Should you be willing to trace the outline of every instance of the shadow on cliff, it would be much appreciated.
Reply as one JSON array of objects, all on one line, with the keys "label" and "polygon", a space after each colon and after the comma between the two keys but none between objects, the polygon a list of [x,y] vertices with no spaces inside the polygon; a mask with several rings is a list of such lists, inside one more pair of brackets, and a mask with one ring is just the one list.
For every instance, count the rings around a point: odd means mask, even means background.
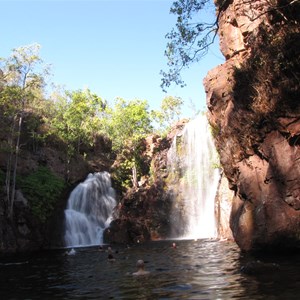
[{"label": "shadow on cliff", "polygon": [[[273,251],[286,248],[299,247],[299,225],[300,187],[297,179],[300,173],[299,164],[300,126],[300,104],[299,100],[300,88],[300,58],[299,54],[300,44],[299,12],[300,4],[296,4],[292,7],[283,5],[276,10],[270,10],[268,17],[268,24],[262,23],[256,32],[250,34],[247,41],[250,49],[250,54],[240,67],[235,67],[233,74],[235,84],[232,91],[232,101],[226,128],[218,128],[217,133],[217,140],[218,148],[225,153],[221,161],[225,161],[224,170],[236,195],[231,214],[231,227],[235,238],[241,249],[261,249]],[[258,181],[251,185],[264,186],[260,196],[253,199],[250,190],[244,189],[241,193],[241,177],[239,168],[242,164],[246,164],[249,172],[260,168],[260,165],[251,164],[251,156],[256,156],[263,162],[268,165],[265,176],[265,182]],[[225,145],[230,145],[230,149],[224,149]],[[282,5],[285,1],[279,1]]]}]

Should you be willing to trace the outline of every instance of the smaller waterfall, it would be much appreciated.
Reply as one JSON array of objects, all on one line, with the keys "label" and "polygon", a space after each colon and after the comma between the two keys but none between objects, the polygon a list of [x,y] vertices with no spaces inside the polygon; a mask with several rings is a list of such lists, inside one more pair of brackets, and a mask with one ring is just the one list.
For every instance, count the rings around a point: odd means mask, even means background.
[{"label": "smaller waterfall", "polygon": [[103,231],[108,226],[112,219],[113,210],[116,205],[115,196],[115,192],[111,185],[110,173],[105,172],[98,172],[100,173],[89,174],[85,181],[81,183],[72,191],[68,200],[67,207],[65,211],[65,247],[73,247],[97,245],[102,244],[103,240]]},{"label": "smaller waterfall", "polygon": [[219,162],[218,157],[210,131],[209,125],[205,116],[199,116],[187,124],[181,133],[174,138],[173,143],[168,153],[169,183],[171,193],[173,197],[173,209],[171,215],[172,232],[172,237],[183,238],[209,238],[216,237],[215,210],[215,199],[219,178],[219,171],[215,165]]}]

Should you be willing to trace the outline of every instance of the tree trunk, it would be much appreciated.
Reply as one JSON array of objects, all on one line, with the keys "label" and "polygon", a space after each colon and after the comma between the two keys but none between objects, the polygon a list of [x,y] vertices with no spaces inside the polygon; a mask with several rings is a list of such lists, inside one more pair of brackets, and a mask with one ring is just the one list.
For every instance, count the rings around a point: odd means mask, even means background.
[{"label": "tree trunk", "polygon": [[13,120],[11,127],[10,136],[8,140],[9,150],[9,156],[7,162],[6,176],[5,180],[6,200],[4,200],[5,210],[6,213],[9,214],[10,201],[11,191],[11,180],[12,164],[14,152],[14,143],[15,129],[16,117],[14,117]]},{"label": "tree trunk", "polygon": [[132,179],[133,187],[136,188],[138,187],[137,176],[137,171],[135,163],[134,162],[134,166],[132,168]]},{"label": "tree trunk", "polygon": [[11,192],[10,207],[9,212],[9,216],[12,220],[13,217],[14,211],[15,189],[16,191],[16,178],[18,161],[20,142],[20,138],[22,126],[23,117],[23,113],[22,111],[19,118],[18,129],[16,145],[15,154],[15,158],[13,174]]}]

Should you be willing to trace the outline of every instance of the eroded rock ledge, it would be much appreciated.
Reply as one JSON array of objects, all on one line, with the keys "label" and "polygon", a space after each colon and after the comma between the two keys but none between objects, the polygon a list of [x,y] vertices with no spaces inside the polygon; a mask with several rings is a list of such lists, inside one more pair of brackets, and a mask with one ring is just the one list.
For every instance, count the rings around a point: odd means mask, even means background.
[{"label": "eroded rock ledge", "polygon": [[[235,195],[232,205],[230,224],[235,240],[242,250],[269,250],[296,249],[300,246],[300,110],[299,102],[300,88],[300,25],[300,1],[257,1],[231,0],[218,7],[220,15],[219,24],[220,48],[226,59],[225,63],[210,71],[204,81],[207,97],[208,117],[212,127],[224,172]],[[219,6],[220,1],[216,1]]]}]

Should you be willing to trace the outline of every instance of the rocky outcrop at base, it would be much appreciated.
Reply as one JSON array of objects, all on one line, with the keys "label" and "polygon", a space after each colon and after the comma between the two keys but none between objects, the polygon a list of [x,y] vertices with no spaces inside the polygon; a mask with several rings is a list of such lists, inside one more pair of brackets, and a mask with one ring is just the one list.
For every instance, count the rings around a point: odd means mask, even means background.
[{"label": "rocky outcrop at base", "polygon": [[242,250],[253,251],[267,249],[273,251],[300,247],[300,109],[299,101],[300,89],[300,52],[300,5],[299,1],[253,1],[234,0],[221,2],[224,4],[218,7],[219,19],[219,32],[221,49],[227,62],[210,71],[204,81],[207,97],[208,115],[224,172],[234,193],[230,223],[234,239]]},{"label": "rocky outcrop at base", "polygon": [[105,230],[103,238],[105,242],[113,243],[132,244],[146,242],[146,241],[163,239],[167,238],[170,231],[169,213],[171,205],[171,200],[164,191],[164,183],[161,181],[157,181],[156,183],[135,189],[130,189],[122,199],[116,211],[119,217],[112,221],[108,229]]},{"label": "rocky outcrop at base", "polygon": [[119,243],[128,244],[139,243],[151,240],[166,239],[171,233],[170,214],[173,199],[167,191],[166,179],[168,175],[167,164],[167,154],[171,144],[172,140],[178,131],[182,130],[187,121],[186,119],[177,123],[170,132],[166,138],[162,138],[155,135],[148,137],[145,141],[145,150],[143,154],[151,163],[151,175],[145,175],[139,183],[139,187],[130,189],[121,197],[119,204],[115,211],[115,216],[109,227],[105,230],[103,238],[105,242],[114,243]]}]

